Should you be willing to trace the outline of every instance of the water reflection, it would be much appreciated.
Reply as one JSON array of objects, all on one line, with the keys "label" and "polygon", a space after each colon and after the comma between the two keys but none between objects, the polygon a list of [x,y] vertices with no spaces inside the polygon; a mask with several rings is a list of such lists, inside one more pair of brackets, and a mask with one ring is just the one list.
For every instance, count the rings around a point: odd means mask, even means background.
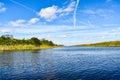
[{"label": "water reflection", "polygon": [[40,50],[31,50],[31,53],[40,53]]},{"label": "water reflection", "polygon": [[0,56],[0,64],[1,68],[3,66],[9,66],[15,64],[13,63],[14,61],[13,54],[12,54],[5,52],[6,53],[1,53]]},{"label": "water reflection", "polygon": [[37,80],[35,79],[46,80],[75,80],[79,79],[86,80],[103,80],[101,79],[108,80],[112,80],[114,79],[119,80],[120,78],[120,48],[93,48],[77,47],[64,47],[66,48],[61,48],[42,50],[33,50],[29,51],[5,52],[1,52],[0,55],[0,80],[6,80],[13,79],[17,80],[24,79],[30,79]]}]

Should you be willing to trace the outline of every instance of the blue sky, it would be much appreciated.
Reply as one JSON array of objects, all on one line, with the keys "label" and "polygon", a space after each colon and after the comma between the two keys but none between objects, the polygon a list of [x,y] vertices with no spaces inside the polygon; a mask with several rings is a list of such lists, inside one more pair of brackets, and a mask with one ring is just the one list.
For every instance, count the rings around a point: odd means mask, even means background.
[{"label": "blue sky", "polygon": [[0,35],[6,34],[10,34],[14,36],[16,38],[21,38],[19,39],[26,38],[37,37],[41,39],[44,38],[52,41],[58,44],[70,45],[77,44],[92,43],[96,42],[109,41],[116,40],[120,40],[120,0],[0,0]]}]

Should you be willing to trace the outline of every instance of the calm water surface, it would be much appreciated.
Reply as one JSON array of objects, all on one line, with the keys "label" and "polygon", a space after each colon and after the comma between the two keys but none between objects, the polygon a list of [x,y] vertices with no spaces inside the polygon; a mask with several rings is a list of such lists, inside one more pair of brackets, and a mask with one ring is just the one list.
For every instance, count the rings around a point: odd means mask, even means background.
[{"label": "calm water surface", "polygon": [[7,52],[0,52],[0,80],[120,80],[120,47],[65,47],[61,48],[58,48],[42,50],[30,51],[25,51]]}]

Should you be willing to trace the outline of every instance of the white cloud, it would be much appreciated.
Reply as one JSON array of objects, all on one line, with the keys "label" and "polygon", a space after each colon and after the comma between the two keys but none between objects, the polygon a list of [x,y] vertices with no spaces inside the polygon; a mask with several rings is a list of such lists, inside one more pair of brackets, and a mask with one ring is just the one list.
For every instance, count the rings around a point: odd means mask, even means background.
[{"label": "white cloud", "polygon": [[12,26],[17,27],[22,26],[26,21],[22,19],[20,19],[16,21],[11,21],[9,24]]},{"label": "white cloud", "polygon": [[75,2],[71,2],[67,7],[67,8],[64,9],[64,12],[70,12],[74,10]]},{"label": "white cloud", "polygon": [[114,29],[109,32],[110,33],[120,33],[120,29],[118,28],[119,29]]},{"label": "white cloud", "polygon": [[33,25],[37,23],[39,20],[39,18],[31,18],[31,19],[27,21],[23,19],[21,19],[14,21],[10,21],[8,24],[14,27],[24,27],[29,25]]},{"label": "white cloud", "polygon": [[38,22],[40,20],[37,18],[33,18],[28,21],[28,25],[32,25]]},{"label": "white cloud", "polygon": [[67,38],[69,36],[67,35],[60,35],[60,38]]},{"label": "white cloud", "polygon": [[57,25],[52,26],[48,25],[50,26],[37,25],[35,25],[29,28],[26,28],[22,27],[18,29],[18,28],[15,27],[14,30],[15,33],[19,33],[22,34],[20,33],[24,34],[33,33],[31,34],[36,33],[38,33],[36,34],[41,33],[55,33],[61,31],[67,30],[71,30],[72,28],[72,26],[55,26]]},{"label": "white cloud", "polygon": [[105,24],[102,26],[109,27],[118,27],[119,25],[120,24],[115,24],[109,23],[111,24]]},{"label": "white cloud", "polygon": [[80,12],[87,14],[92,14],[92,15],[96,14],[96,11],[88,9],[89,10],[83,10]]},{"label": "white cloud", "polygon": [[6,8],[4,7],[4,3],[0,2],[0,13],[6,11]]},{"label": "white cloud", "polygon": [[4,33],[8,33],[12,31],[8,29],[1,29],[0,32]]},{"label": "white cloud", "polygon": [[62,11],[60,14],[60,16],[64,16],[69,14],[70,12],[74,11],[75,3],[73,0],[66,8],[61,9]]},{"label": "white cloud", "polygon": [[53,5],[53,6],[41,9],[39,13],[38,14],[40,17],[46,19],[46,21],[50,21],[58,17],[59,16],[63,16],[67,15],[74,10],[75,2],[73,1],[65,8],[60,8],[57,6]]},{"label": "white cloud", "polygon": [[41,9],[41,10],[38,15],[43,18],[44,18],[49,21],[55,18],[56,18],[57,8],[57,6],[54,6],[46,8]]},{"label": "white cloud", "polygon": [[100,16],[106,18],[112,14],[113,12],[114,14],[114,11],[110,9],[88,9],[84,10],[82,10],[79,12],[89,15],[94,16],[98,15],[96,16]]}]

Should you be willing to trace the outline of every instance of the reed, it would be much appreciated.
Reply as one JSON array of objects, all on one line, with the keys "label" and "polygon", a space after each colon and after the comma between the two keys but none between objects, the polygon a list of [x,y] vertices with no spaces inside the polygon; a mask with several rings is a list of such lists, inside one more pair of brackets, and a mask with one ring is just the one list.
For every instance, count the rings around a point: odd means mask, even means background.
[{"label": "reed", "polygon": [[88,44],[76,45],[79,46],[93,46],[100,47],[98,46],[103,47],[120,47],[120,41],[111,41],[107,42],[103,42],[97,43]]},{"label": "reed", "polygon": [[0,45],[0,49],[1,51],[4,50],[26,50],[39,49],[44,49],[57,47],[59,46],[55,46],[43,45],[39,46],[31,45]]}]

